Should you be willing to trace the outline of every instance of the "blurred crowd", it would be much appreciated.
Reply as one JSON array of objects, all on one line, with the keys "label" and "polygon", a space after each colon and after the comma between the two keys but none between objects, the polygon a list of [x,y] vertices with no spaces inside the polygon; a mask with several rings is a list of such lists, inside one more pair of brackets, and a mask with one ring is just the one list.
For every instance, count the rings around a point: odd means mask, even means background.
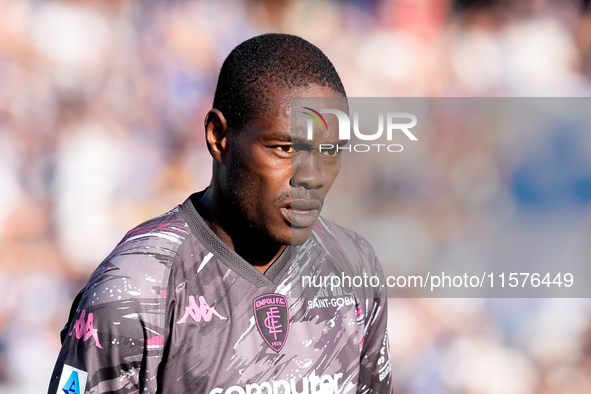
[{"label": "blurred crowd", "polygon": [[[191,193],[208,185],[212,162],[203,141],[203,117],[210,108],[220,64],[234,46],[255,34],[274,31],[300,35],[320,47],[334,63],[350,96],[470,97],[487,96],[589,96],[591,72],[591,12],[582,0],[420,0],[264,1],[0,0],[0,276],[0,394],[44,392],[60,346],[59,335],[73,299],[93,270],[130,228],[179,204]],[[591,306],[586,299],[405,299],[391,299],[389,325],[396,393],[528,394],[591,393]],[[347,208],[366,200],[370,208],[348,210],[352,228],[369,237],[379,253],[390,247],[393,237],[405,262],[421,264],[444,251],[451,258],[462,253],[476,253],[465,235],[489,220],[532,205],[542,213],[548,208],[522,190],[534,176],[516,162],[504,167],[498,154],[498,139],[483,139],[465,129],[439,134],[410,165],[414,168],[385,168],[377,163],[358,194],[332,204]],[[590,164],[583,156],[575,165],[573,182],[581,186],[573,192],[572,212],[583,221],[573,236],[589,239],[590,174],[580,169]],[[584,135],[576,134],[572,153],[578,157],[591,151],[591,141]],[[351,181],[350,176],[335,186],[336,199]],[[380,253],[387,271],[390,263],[387,251]],[[513,217],[497,226],[517,223]],[[433,166],[424,167],[424,158],[429,157]],[[490,201],[503,202],[491,211]]]}]

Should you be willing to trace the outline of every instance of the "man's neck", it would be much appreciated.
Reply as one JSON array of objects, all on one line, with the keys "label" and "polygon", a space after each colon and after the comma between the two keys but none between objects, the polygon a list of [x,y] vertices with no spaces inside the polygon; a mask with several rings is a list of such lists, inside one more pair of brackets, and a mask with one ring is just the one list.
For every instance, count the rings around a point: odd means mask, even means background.
[{"label": "man's neck", "polygon": [[221,195],[217,195],[215,188],[209,187],[205,191],[197,201],[194,201],[195,207],[202,218],[215,235],[231,249],[263,274],[283,252],[287,245],[277,244],[238,220],[235,215],[231,214],[232,209],[223,204],[224,200]]}]

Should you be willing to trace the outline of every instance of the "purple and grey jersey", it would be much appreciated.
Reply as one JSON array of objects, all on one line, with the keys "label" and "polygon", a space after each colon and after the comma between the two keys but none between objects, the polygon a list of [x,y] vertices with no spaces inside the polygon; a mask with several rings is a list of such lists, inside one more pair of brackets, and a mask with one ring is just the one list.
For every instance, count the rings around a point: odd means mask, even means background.
[{"label": "purple and grey jersey", "polygon": [[386,327],[387,317],[386,297],[360,297],[351,292],[342,291],[335,294],[325,288],[318,288],[312,297],[294,289],[300,275],[326,272],[325,267],[338,266],[349,273],[361,275],[381,275],[381,268],[372,247],[361,236],[320,217],[310,238],[300,247],[289,246],[264,274],[236,254],[213,233],[198,214],[192,202],[200,195],[195,194],[180,206],[131,230],[97,269],[73,303],[69,320],[61,334],[62,346],[49,387],[49,394],[110,393],[114,394],[151,393],[242,394],[391,393],[391,371]]}]

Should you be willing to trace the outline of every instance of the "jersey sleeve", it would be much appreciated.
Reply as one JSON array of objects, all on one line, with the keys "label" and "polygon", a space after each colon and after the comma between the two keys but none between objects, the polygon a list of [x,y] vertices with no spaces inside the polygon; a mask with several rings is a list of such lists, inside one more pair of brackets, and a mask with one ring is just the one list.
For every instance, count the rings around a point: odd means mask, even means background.
[{"label": "jersey sleeve", "polygon": [[[369,298],[365,299],[366,309],[366,321],[361,354],[358,388],[358,393],[373,394],[392,393],[392,378],[389,345],[389,341],[387,331],[388,309],[386,291],[381,287],[375,293],[374,298]],[[367,243],[366,243],[373,267],[372,274],[380,277],[380,283],[385,283],[381,266],[373,248]]]},{"label": "jersey sleeve", "polygon": [[167,337],[168,283],[172,261],[185,236],[181,233],[182,227],[177,225],[174,230],[169,222],[158,221],[141,230],[130,232],[107,259],[96,270],[83,290],[78,294],[71,308],[69,320],[61,333],[62,346],[51,378],[48,394],[107,393],[111,394],[152,393],[157,392],[157,376]]}]

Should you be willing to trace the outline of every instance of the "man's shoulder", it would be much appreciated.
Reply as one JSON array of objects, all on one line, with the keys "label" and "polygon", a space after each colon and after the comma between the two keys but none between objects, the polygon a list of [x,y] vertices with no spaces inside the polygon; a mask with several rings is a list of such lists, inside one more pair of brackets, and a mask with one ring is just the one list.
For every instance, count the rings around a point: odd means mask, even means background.
[{"label": "man's shoulder", "polygon": [[[128,288],[137,287],[139,282],[153,290],[154,284],[162,286],[165,278],[181,245],[191,232],[177,205],[173,210],[144,222],[129,231],[114,249],[97,268],[91,276],[87,285],[87,289],[94,288],[107,282]],[[133,295],[139,293],[133,291],[128,294]]]},{"label": "man's shoulder", "polygon": [[114,255],[127,252],[131,249],[144,248],[148,245],[152,248],[163,249],[167,251],[171,251],[177,248],[169,248],[173,245],[180,245],[187,237],[190,233],[189,227],[185,219],[180,212],[182,206],[177,206],[172,210],[144,222],[127,232],[123,239],[122,239],[110,255]]}]

